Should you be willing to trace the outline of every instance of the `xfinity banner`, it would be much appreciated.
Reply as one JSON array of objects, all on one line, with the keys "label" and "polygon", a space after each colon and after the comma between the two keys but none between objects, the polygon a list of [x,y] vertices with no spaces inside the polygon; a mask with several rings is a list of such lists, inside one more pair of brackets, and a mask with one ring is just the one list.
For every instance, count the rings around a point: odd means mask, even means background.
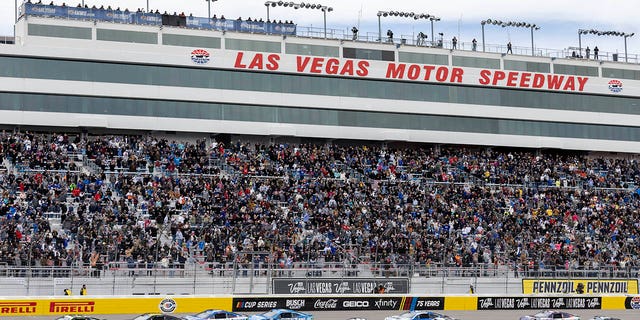
[{"label": "xfinity banner", "polygon": [[504,310],[527,309],[601,309],[602,303],[602,297],[554,297],[550,298],[544,297],[479,297],[477,303],[477,310]]},{"label": "xfinity banner", "polygon": [[367,294],[374,293],[376,287],[382,285],[385,289],[385,293],[389,293],[400,294],[409,292],[409,278],[359,278],[355,279],[319,278],[308,279],[306,278],[274,278],[272,287],[274,294]]},{"label": "xfinity banner", "polygon": [[357,311],[394,310],[444,310],[444,297],[325,297],[310,297],[274,298],[267,297],[261,298],[252,297],[244,298],[233,298],[233,311],[244,312],[251,312],[264,311],[276,308],[292,309],[302,311],[344,311],[353,310]]}]

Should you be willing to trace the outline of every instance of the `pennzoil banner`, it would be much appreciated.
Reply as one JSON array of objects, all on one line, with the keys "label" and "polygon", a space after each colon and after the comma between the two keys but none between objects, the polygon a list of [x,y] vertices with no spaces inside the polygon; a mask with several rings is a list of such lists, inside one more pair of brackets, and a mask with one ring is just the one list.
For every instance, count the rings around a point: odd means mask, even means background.
[{"label": "pennzoil banner", "polygon": [[[638,279],[629,279],[619,280],[609,279],[605,280],[601,279],[522,279],[523,294],[610,294],[638,294]],[[578,291],[579,284],[582,284],[582,292]]]}]

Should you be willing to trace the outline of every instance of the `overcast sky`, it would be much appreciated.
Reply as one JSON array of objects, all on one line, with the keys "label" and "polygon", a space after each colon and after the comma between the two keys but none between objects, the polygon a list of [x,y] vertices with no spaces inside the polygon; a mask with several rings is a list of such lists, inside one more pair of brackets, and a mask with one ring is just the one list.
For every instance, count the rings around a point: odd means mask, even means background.
[{"label": "overcast sky", "polygon": [[[435,23],[435,33],[443,32],[446,41],[455,36],[462,42],[470,42],[474,37],[480,42],[482,37],[480,21],[485,19],[514,20],[535,23],[543,27],[534,33],[535,47],[540,48],[561,49],[578,45],[577,29],[582,28],[640,33],[638,18],[640,7],[639,0],[442,0],[438,1],[416,0],[314,0],[313,2],[333,7],[334,11],[327,14],[328,29],[350,30],[353,25],[359,25],[361,35],[375,36],[378,31],[378,19],[376,14],[379,10],[388,11],[392,10],[431,14],[441,17],[442,21]],[[228,18],[266,18],[265,0],[219,0],[211,4],[212,14],[223,14]],[[514,46],[531,47],[530,30],[523,28],[502,28],[495,26],[485,26],[485,43],[503,45],[510,40]],[[318,10],[276,7],[269,10],[271,18],[295,21],[299,27],[323,27],[323,13]],[[392,28],[396,37],[412,37],[421,31],[431,35],[430,23],[426,20],[415,20],[408,18],[387,17],[382,19],[383,33]],[[148,0],[150,7],[162,11],[191,13],[195,16],[207,17],[207,2],[203,0]],[[624,53],[624,39],[620,37],[610,37],[590,35],[582,35],[582,47],[598,45],[601,51]],[[13,35],[14,0],[0,0],[0,35]],[[146,7],[147,0],[84,0],[87,5],[109,5],[133,10]],[[629,54],[640,54],[640,34],[627,40]],[[82,0],[71,0],[67,5],[76,5]],[[57,4],[62,4],[62,0],[53,0]]]}]

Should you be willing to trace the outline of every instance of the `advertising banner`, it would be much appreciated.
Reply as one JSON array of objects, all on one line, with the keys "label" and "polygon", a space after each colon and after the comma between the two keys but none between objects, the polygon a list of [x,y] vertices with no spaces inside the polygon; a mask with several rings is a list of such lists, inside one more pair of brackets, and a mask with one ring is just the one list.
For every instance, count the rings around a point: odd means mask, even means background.
[{"label": "advertising banner", "polygon": [[242,312],[252,312],[265,311],[277,308],[282,308],[303,311],[344,311],[355,310],[359,311],[392,310],[443,310],[444,304],[444,297],[325,297],[293,297],[289,298],[277,297],[249,297],[245,298],[233,298],[233,311]]},{"label": "advertising banner", "polygon": [[69,314],[80,314],[87,315],[161,313],[192,313],[199,312],[205,308],[230,310],[232,301],[231,297],[170,297],[129,297],[97,298],[79,297],[41,298],[14,300],[0,300],[0,317],[5,316],[13,317],[20,316],[57,316]]},{"label": "advertising banner", "polygon": [[631,297],[626,297],[625,302],[625,309],[632,309],[636,310],[640,309],[640,296],[635,296]]},{"label": "advertising banner", "polygon": [[602,309],[602,297],[478,297],[477,310],[504,310],[527,309]]},{"label": "advertising banner", "polygon": [[409,278],[354,278],[350,279],[330,278],[274,278],[272,282],[272,293],[277,294],[365,294],[374,293],[376,287],[382,285],[385,289],[385,293],[409,293]]},{"label": "advertising banner", "polygon": [[605,280],[601,279],[522,279],[523,294],[638,294],[638,279],[613,280],[609,279]]},{"label": "advertising banner", "polygon": [[211,19],[204,17],[183,17],[179,16],[137,12],[126,12],[118,10],[92,9],[86,8],[25,3],[23,10],[26,15],[50,17],[56,17],[70,19],[77,19],[82,20],[84,19],[120,23],[130,23],[148,25],[164,25],[223,31],[221,30],[254,33],[266,33],[286,35],[296,35],[296,25],[292,24],[274,23],[270,23],[255,21],[244,21],[220,19]]}]

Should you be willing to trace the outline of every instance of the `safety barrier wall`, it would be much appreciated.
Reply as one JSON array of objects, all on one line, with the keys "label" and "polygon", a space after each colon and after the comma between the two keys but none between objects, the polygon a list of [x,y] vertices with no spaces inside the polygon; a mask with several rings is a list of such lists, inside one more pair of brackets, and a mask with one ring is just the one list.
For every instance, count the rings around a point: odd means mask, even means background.
[{"label": "safety barrier wall", "polygon": [[174,296],[168,297],[157,296],[153,297],[140,297],[132,296],[110,297],[70,296],[53,298],[41,297],[26,297],[22,299],[0,299],[0,316],[28,316],[45,315],[50,316],[72,314],[92,315],[127,314],[158,313],[195,313],[209,308],[231,310],[232,298],[215,296],[205,297]]},{"label": "safety barrier wall", "polygon": [[84,296],[52,297],[26,297],[18,299],[0,299],[0,316],[58,316],[68,314],[99,315],[123,314],[162,313],[187,314],[200,312],[205,309],[219,309],[242,312],[259,312],[277,308],[283,308],[304,311],[320,312],[325,311],[361,311],[426,310],[479,310],[576,309],[611,310],[640,309],[640,295],[609,295],[605,296],[587,295],[534,295],[500,296],[470,295],[424,296],[391,295],[385,294],[369,294],[371,295],[302,296],[298,295],[252,296],[143,296],[98,297]]}]

